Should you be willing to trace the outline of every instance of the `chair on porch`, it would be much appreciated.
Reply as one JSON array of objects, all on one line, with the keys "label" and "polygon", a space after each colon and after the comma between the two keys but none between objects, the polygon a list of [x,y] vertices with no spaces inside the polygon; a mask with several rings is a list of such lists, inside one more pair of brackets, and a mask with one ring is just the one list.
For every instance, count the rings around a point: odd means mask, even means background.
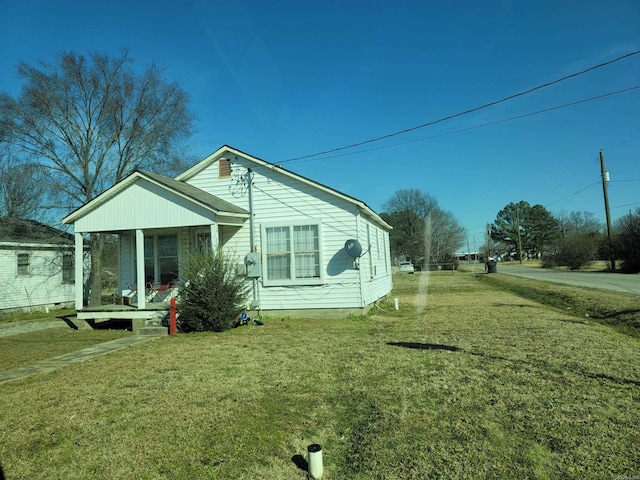
[{"label": "chair on porch", "polygon": [[171,281],[165,284],[161,282],[155,282],[151,283],[151,291],[147,296],[147,301],[160,301],[162,302],[166,300],[166,298],[170,296],[175,286],[173,281]]},{"label": "chair on porch", "polygon": [[[145,298],[146,302],[164,302],[168,298],[175,295],[175,289],[177,286],[174,280],[171,280],[166,283],[160,282],[147,282],[145,285]],[[133,297],[137,296],[137,284],[128,284],[129,291],[131,292],[130,297],[133,301]]]}]

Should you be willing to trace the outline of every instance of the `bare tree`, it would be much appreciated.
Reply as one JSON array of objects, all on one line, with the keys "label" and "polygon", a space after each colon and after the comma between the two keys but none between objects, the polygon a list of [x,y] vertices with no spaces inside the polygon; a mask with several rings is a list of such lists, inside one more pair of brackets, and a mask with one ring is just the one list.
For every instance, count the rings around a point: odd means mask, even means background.
[{"label": "bare tree", "polygon": [[390,233],[391,251],[394,256],[408,258],[417,264],[432,263],[448,263],[452,261],[452,256],[459,247],[463,245],[465,234],[464,228],[459,225],[453,214],[442,209],[434,197],[417,189],[405,189],[396,191],[392,197],[382,206],[385,211],[381,216],[395,228]]},{"label": "bare tree", "polygon": [[0,217],[19,219],[30,219],[34,220],[42,218],[42,201],[46,191],[44,185],[43,170],[39,165],[31,163],[24,163],[7,153],[0,153]]},{"label": "bare tree", "polygon": [[622,270],[627,273],[640,273],[640,208],[637,208],[635,212],[629,211],[629,214],[622,217],[615,222],[616,244],[616,252],[622,260]]},{"label": "bare tree", "polygon": [[603,224],[596,219],[593,213],[584,211],[560,212],[558,219],[557,234],[549,245],[548,253],[543,258],[543,267],[554,267],[559,265],[568,266],[573,269],[578,269],[596,259],[599,249],[604,243]]},{"label": "bare tree", "polygon": [[[54,206],[67,212],[88,202],[138,168],[170,175],[180,170],[179,143],[191,135],[193,117],[188,108],[189,96],[178,83],[163,79],[164,70],[155,63],[145,67],[140,74],[135,71],[127,50],[122,50],[120,56],[114,57],[100,53],[91,53],[86,57],[73,52],[64,52],[56,56],[54,63],[40,61],[36,64],[20,63],[17,68],[18,75],[25,83],[17,99],[5,93],[0,93],[0,138],[18,152],[41,164],[46,170],[50,188],[57,193],[61,203]],[[101,272],[100,261],[103,242],[99,235],[91,235],[92,279],[90,304],[99,304],[101,292]]]}]

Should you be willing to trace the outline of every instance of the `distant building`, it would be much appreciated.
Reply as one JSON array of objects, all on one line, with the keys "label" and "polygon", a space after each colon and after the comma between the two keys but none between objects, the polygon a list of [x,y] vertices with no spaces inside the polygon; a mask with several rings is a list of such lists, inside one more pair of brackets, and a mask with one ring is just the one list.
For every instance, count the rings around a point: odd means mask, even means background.
[{"label": "distant building", "polygon": [[479,252],[456,252],[454,255],[455,259],[456,258],[460,261],[467,261],[471,260],[472,261],[476,260],[475,261],[479,260],[481,253]]},{"label": "distant building", "polygon": [[3,288],[0,297],[0,311],[13,310],[29,311],[62,306],[72,306],[75,298],[74,259],[74,236],[62,231],[32,220],[5,218],[0,218],[0,283]]}]

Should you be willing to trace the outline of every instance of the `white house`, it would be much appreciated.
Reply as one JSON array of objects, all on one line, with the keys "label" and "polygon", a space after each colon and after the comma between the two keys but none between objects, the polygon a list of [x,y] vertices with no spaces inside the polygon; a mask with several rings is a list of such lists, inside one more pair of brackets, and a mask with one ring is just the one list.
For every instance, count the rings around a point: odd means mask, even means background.
[{"label": "white house", "polygon": [[[0,223],[0,284],[2,284],[2,295],[0,295],[0,310],[18,310],[31,311],[60,306],[72,306],[75,299],[73,236],[69,234],[32,220],[1,218]],[[82,245],[79,253],[82,255]]]},{"label": "white house", "polygon": [[[119,238],[119,290],[124,297],[134,297],[134,308],[140,312],[150,309],[150,302],[166,299],[166,288],[179,283],[181,263],[190,253],[206,246],[222,245],[224,251],[236,256],[243,266],[242,273],[252,285],[248,307],[267,315],[339,316],[365,311],[375,302],[389,293],[392,286],[389,246],[390,226],[363,202],[331,188],[228,146],[224,146],[176,178],[137,171],[62,220],[74,225],[76,247],[81,248],[84,234],[95,232],[117,234]],[[82,311],[83,291],[76,291],[76,307],[81,318],[100,318],[94,312]],[[113,313],[105,313],[103,318],[114,317]]]}]

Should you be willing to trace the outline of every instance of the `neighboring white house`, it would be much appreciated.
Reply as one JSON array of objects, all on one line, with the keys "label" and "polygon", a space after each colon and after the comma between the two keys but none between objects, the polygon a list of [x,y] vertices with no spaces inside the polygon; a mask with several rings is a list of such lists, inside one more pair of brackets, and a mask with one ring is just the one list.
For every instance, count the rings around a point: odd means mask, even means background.
[{"label": "neighboring white house", "polygon": [[[242,273],[252,285],[248,308],[260,310],[264,315],[299,314],[310,316],[339,316],[363,311],[391,291],[392,281],[389,246],[390,226],[363,202],[326,186],[228,146],[224,146],[175,179],[151,173],[135,172],[87,204],[67,216],[63,221],[74,226],[77,246],[81,248],[83,234],[94,232],[117,234],[119,238],[119,291],[124,296],[135,296],[137,310],[148,308],[149,297],[135,295],[150,284],[161,286],[179,282],[180,266],[189,253],[220,244],[226,252],[236,256],[244,267]],[[83,291],[76,292],[76,308],[81,311]]]},{"label": "neighboring white house", "polygon": [[0,283],[2,287],[0,298],[0,310],[20,310],[29,311],[68,305],[72,307],[75,299],[74,268],[74,244],[72,235],[35,221],[9,218],[0,218]]}]

